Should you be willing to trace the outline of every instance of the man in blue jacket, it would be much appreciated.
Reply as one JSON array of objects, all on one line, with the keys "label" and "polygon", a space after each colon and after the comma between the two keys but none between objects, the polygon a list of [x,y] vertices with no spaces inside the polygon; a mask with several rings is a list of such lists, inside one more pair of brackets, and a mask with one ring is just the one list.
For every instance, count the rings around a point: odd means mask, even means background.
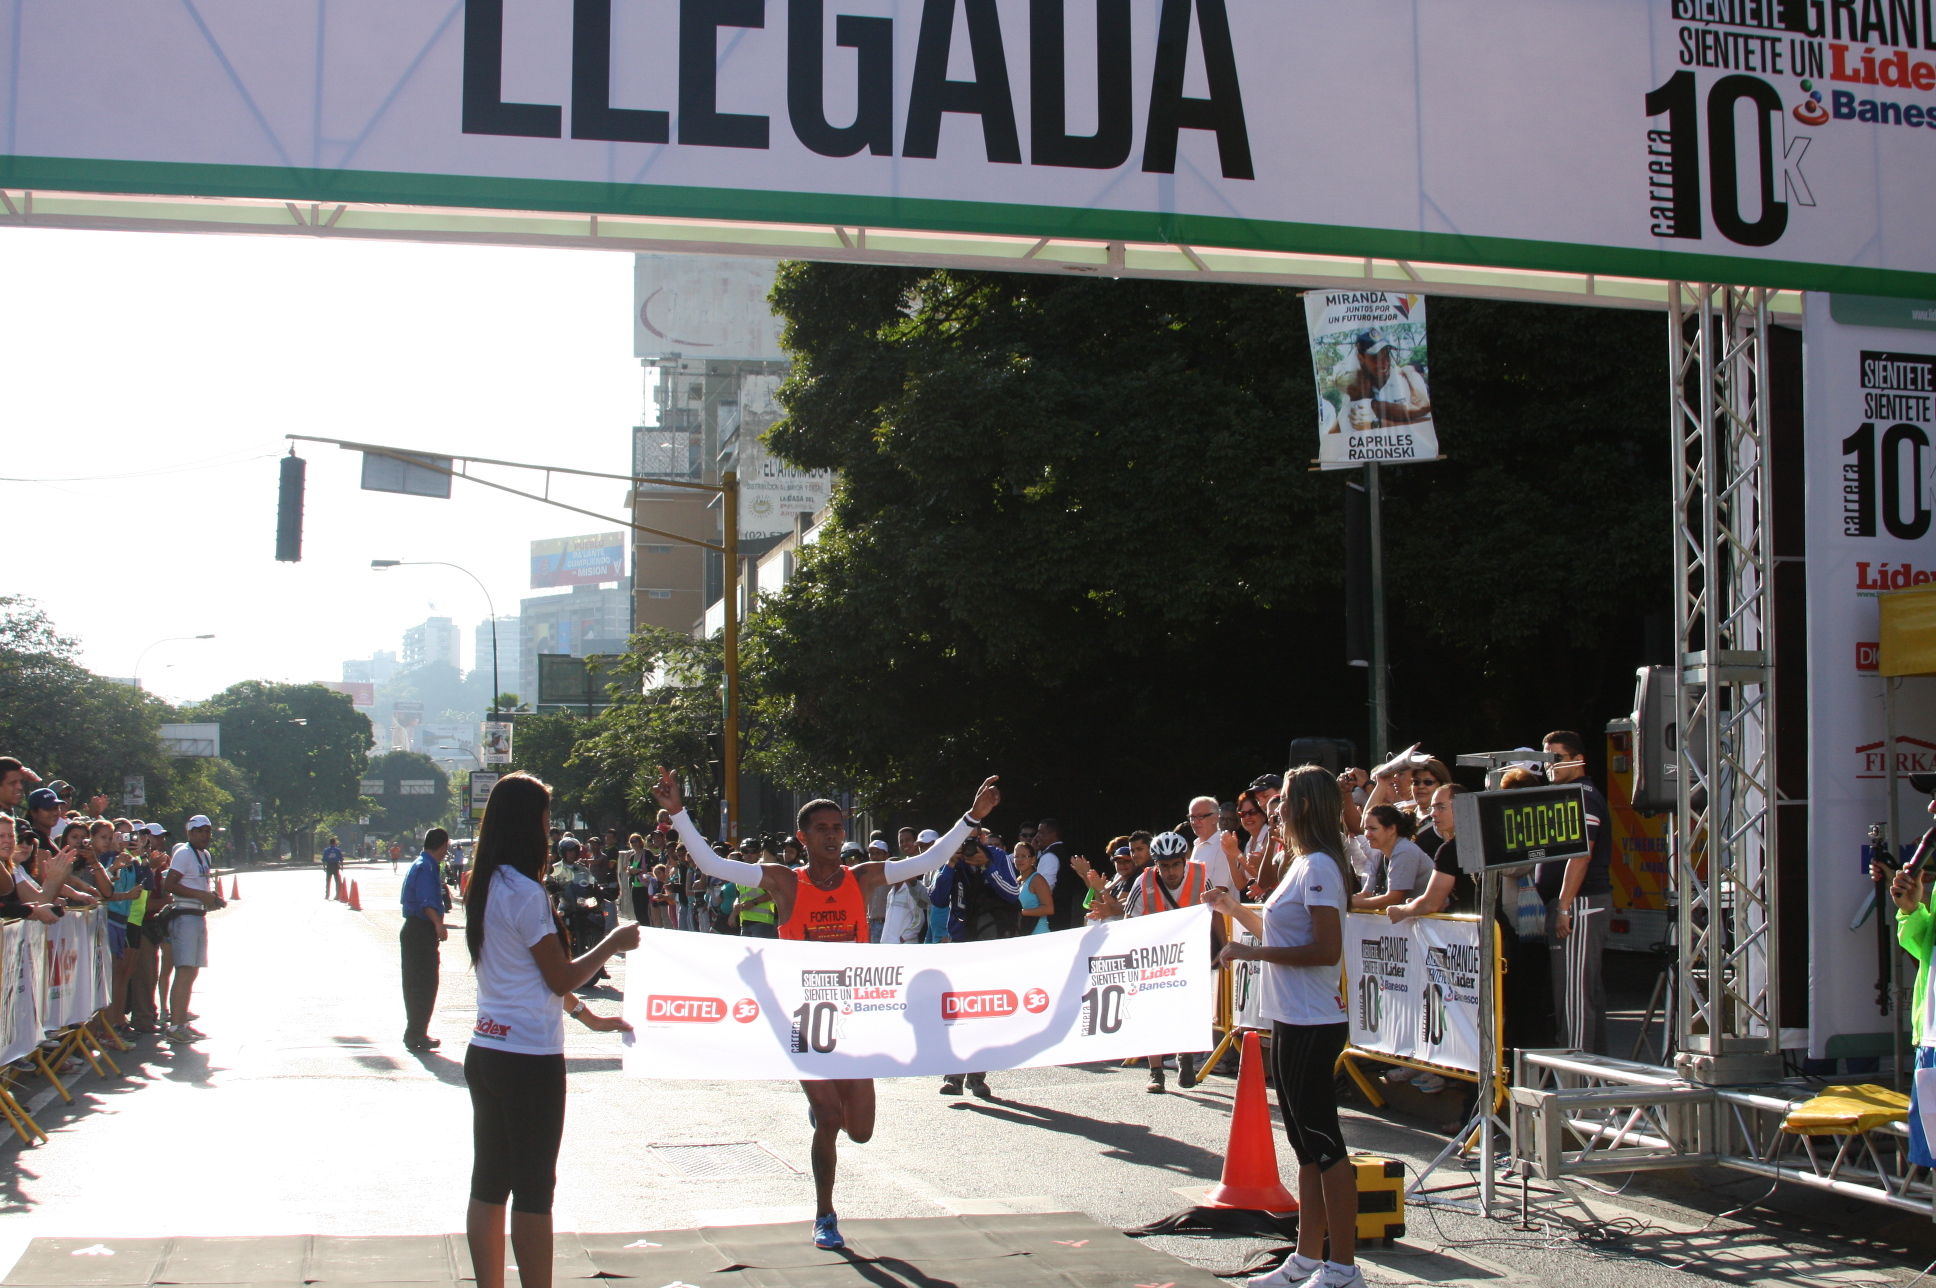
[{"label": "man in blue jacket", "polygon": [[[961,943],[1014,937],[1018,932],[1019,887],[1009,854],[984,843],[981,829],[974,830],[937,875],[930,895],[934,908],[947,907],[950,942]],[[944,1095],[961,1095],[965,1086],[971,1093],[985,1100],[993,1098],[982,1072],[947,1074],[939,1090]]]},{"label": "man in blue jacket", "polygon": [[440,1047],[440,1040],[429,1035],[426,1029],[434,1011],[440,976],[440,944],[448,937],[444,920],[446,892],[441,870],[451,842],[444,828],[432,828],[424,835],[422,851],[405,874],[401,897],[403,921],[399,936],[401,956],[402,988],[406,1014],[405,1047],[422,1052]]}]

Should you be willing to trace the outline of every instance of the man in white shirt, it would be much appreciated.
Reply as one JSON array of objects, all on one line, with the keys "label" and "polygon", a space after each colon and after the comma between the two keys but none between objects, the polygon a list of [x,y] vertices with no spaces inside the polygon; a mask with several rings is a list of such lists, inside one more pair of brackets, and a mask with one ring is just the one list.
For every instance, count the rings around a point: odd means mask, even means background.
[{"label": "man in white shirt", "polygon": [[1245,892],[1234,883],[1228,851],[1235,848],[1234,839],[1227,846],[1226,835],[1219,827],[1220,807],[1216,798],[1199,795],[1190,802],[1188,818],[1195,840],[1189,860],[1204,866],[1211,887],[1219,887],[1229,890],[1241,900]]},{"label": "man in white shirt", "polygon": [[206,1036],[188,1025],[188,1009],[196,976],[207,963],[206,913],[226,905],[218,890],[211,887],[212,862],[209,850],[212,838],[212,822],[206,815],[195,815],[187,821],[187,842],[174,849],[164,880],[163,892],[173,897],[168,935],[174,974],[168,1000],[169,1018],[168,1041],[187,1042]]}]

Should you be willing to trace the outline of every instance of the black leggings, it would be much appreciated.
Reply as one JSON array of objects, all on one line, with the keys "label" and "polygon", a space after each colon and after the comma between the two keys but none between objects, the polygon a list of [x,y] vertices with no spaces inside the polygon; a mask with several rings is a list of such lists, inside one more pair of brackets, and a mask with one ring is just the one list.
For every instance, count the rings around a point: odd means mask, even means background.
[{"label": "black leggings", "polygon": [[474,1160],[470,1198],[486,1205],[504,1205],[509,1196],[513,1212],[547,1215],[551,1212],[566,1101],[566,1068],[563,1054],[537,1055],[494,1050],[471,1043],[463,1063],[473,1108]]},{"label": "black leggings", "polygon": [[1325,1170],[1347,1158],[1337,1108],[1335,1066],[1348,1038],[1347,1022],[1319,1025],[1293,1025],[1274,1021],[1272,1033],[1272,1070],[1287,1136],[1300,1164]]}]

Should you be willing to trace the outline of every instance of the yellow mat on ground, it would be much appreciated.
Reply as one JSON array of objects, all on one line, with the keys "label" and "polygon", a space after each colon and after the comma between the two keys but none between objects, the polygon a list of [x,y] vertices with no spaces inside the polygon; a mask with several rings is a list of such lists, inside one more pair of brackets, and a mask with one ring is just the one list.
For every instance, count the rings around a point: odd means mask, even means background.
[{"label": "yellow mat on ground", "polygon": [[1782,1122],[1782,1131],[1805,1135],[1848,1135],[1867,1131],[1890,1121],[1906,1119],[1909,1111],[1909,1096],[1871,1083],[1857,1086],[1830,1086],[1818,1095],[1793,1107]]}]

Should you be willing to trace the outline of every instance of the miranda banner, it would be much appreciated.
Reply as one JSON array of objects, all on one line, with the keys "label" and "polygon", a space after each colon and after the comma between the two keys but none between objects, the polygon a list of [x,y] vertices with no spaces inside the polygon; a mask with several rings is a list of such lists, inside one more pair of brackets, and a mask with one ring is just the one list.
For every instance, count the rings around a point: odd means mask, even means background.
[{"label": "miranda banner", "polygon": [[1123,263],[1151,242],[1890,294],[1936,295],[1936,244],[1927,218],[1936,194],[1936,33],[1931,0],[1486,0],[1302,0],[1297,4],[1188,0],[427,0],[412,3],[292,5],[249,0],[16,0],[0,30],[0,183],[8,222],[58,210],[60,191],[468,207],[1115,240]]},{"label": "miranda banner", "polygon": [[1398,464],[1435,460],[1439,449],[1426,374],[1428,359],[1425,297],[1419,294],[1312,291],[1304,297],[1318,403],[1320,468],[1327,470],[1353,468],[1369,463]]},{"label": "miranda banner", "polygon": [[1211,1046],[1215,996],[1209,958],[1211,911],[1199,906],[1062,932],[971,944],[873,945],[745,939],[646,929],[628,960],[628,978],[650,983],[627,991],[624,1014],[634,1027],[623,1062],[627,1075],[646,1078],[809,1079],[905,1077],[1109,1061],[1158,1052],[1202,1050]]},{"label": "miranda banner", "polygon": [[1344,931],[1344,959],[1351,1046],[1477,1073],[1479,1047],[1479,928],[1475,917],[1419,917],[1393,924],[1382,914],[1348,913]]}]

